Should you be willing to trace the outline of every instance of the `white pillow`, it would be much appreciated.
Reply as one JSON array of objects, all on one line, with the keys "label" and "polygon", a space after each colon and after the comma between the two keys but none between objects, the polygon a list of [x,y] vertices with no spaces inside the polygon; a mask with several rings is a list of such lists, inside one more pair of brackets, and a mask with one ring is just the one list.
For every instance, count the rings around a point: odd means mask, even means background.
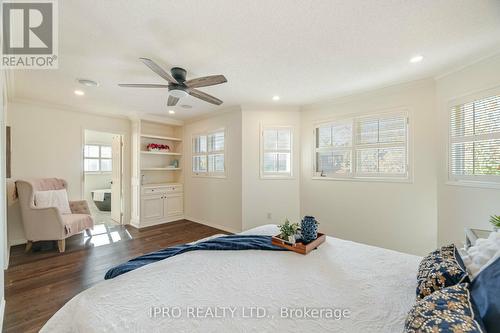
[{"label": "white pillow", "polygon": [[64,188],[60,190],[35,191],[34,196],[35,202],[35,206],[41,208],[54,207],[58,208],[61,214],[72,214],[69,203],[67,192]]},{"label": "white pillow", "polygon": [[464,264],[471,275],[472,279],[476,277],[482,269],[486,268],[488,264],[492,262],[492,260],[500,255],[500,232],[492,232],[487,239],[478,239],[475,244],[466,250],[462,250],[460,254],[464,263]]}]

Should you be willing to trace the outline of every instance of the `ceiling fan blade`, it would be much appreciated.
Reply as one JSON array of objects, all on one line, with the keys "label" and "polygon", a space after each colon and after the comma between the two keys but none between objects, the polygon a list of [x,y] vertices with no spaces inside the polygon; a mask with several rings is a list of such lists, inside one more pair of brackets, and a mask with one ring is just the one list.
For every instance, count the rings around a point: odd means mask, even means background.
[{"label": "ceiling fan blade", "polygon": [[174,83],[178,83],[171,75],[164,70],[152,60],[147,58],[140,58],[140,60],[154,72],[169,82]]},{"label": "ceiling fan blade", "polygon": [[167,106],[175,106],[179,100],[179,98],[169,95],[168,98],[167,102]]},{"label": "ceiling fan blade", "polygon": [[211,76],[207,76],[194,79],[184,82],[185,85],[190,88],[195,88],[209,86],[220,84],[227,82],[227,80],[224,75],[213,75]]},{"label": "ceiling fan blade", "polygon": [[195,89],[188,89],[188,93],[192,96],[200,99],[212,104],[219,105],[223,103],[223,101],[215,97],[205,93],[199,90]]},{"label": "ceiling fan blade", "polygon": [[168,85],[158,84],[118,84],[118,86],[122,87],[126,87],[143,88],[168,88]]}]

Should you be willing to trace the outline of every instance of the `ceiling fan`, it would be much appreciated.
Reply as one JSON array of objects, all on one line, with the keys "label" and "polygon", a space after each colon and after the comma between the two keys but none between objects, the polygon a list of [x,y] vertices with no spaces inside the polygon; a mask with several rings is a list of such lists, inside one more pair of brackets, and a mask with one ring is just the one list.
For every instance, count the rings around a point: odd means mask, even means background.
[{"label": "ceiling fan", "polygon": [[168,73],[152,60],[147,58],[140,58],[141,61],[154,72],[167,81],[169,85],[163,84],[117,84],[121,87],[148,88],[168,88],[169,94],[167,102],[167,106],[175,106],[180,98],[186,97],[188,94],[212,104],[219,105],[223,103],[223,101],[215,97],[205,93],[195,88],[203,87],[221,84],[227,82],[227,79],[222,75],[214,75],[197,78],[186,81],[186,70],[178,67],[174,67],[170,69],[171,74]]}]

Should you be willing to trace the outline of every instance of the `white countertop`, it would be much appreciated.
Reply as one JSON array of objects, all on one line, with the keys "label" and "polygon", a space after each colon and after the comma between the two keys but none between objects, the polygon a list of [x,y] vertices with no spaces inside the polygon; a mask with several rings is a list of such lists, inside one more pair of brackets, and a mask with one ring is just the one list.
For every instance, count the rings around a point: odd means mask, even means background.
[{"label": "white countertop", "polygon": [[173,182],[171,183],[159,183],[143,184],[142,187],[145,188],[150,188],[165,187],[177,185],[182,185],[181,183],[177,183]]}]

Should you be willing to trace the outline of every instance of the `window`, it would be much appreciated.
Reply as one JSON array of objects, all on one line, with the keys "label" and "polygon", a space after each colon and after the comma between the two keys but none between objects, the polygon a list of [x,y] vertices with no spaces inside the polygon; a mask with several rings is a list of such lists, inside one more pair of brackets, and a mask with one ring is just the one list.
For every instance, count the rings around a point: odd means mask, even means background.
[{"label": "window", "polygon": [[390,114],[350,118],[337,121],[319,124],[315,129],[315,158],[314,162],[315,176],[329,178],[389,179],[409,179],[408,160],[408,116],[403,113]]},{"label": "window", "polygon": [[263,127],[261,135],[261,176],[265,178],[271,178],[292,177],[292,127]]},{"label": "window", "polygon": [[218,130],[218,131],[195,136],[193,139],[193,151],[192,170],[195,175],[208,176],[225,176],[225,134],[224,130]]},{"label": "window", "polygon": [[84,172],[112,172],[112,153],[111,146],[105,145],[89,144],[84,146]]},{"label": "window", "polygon": [[450,120],[450,147],[449,170],[450,180],[459,181],[463,180],[468,181],[491,182],[497,183],[500,182],[500,95],[496,95],[453,106],[451,109]]}]

